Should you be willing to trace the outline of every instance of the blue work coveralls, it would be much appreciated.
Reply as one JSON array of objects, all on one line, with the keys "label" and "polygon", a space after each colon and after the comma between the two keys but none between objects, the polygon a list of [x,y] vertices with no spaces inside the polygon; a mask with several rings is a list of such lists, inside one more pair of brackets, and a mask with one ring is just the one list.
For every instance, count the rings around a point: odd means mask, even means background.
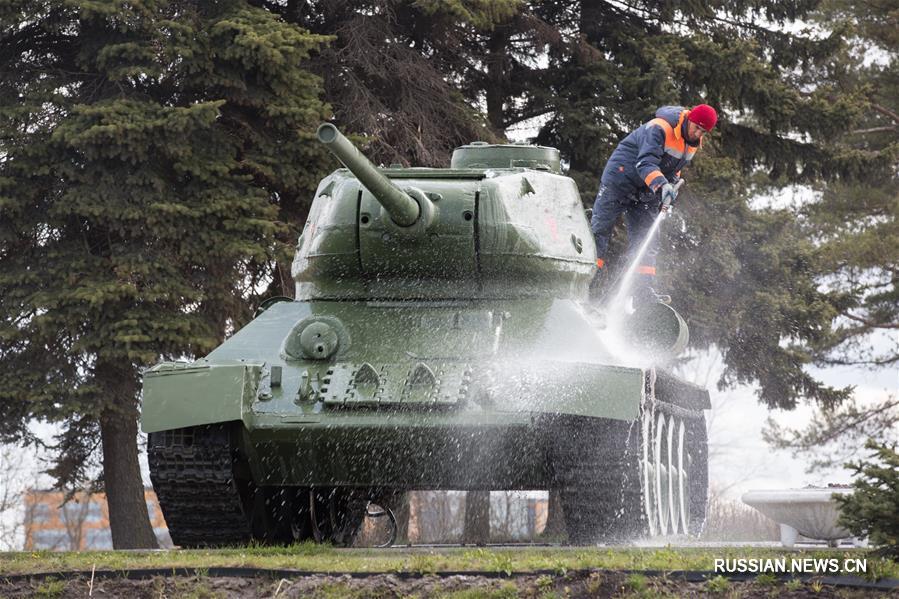
[{"label": "blue work coveralls", "polygon": [[[686,142],[687,118],[690,110],[677,106],[665,106],[658,109],[654,118],[632,132],[619,143],[606,164],[592,214],[591,227],[595,239],[597,255],[597,265],[601,270],[605,265],[605,258],[612,230],[619,216],[624,213],[628,239],[628,262],[632,261],[659,213],[660,197],[656,192],[667,182],[675,182],[684,166],[689,164],[699,146]],[[637,287],[650,287],[656,273],[657,233],[637,267]]]}]

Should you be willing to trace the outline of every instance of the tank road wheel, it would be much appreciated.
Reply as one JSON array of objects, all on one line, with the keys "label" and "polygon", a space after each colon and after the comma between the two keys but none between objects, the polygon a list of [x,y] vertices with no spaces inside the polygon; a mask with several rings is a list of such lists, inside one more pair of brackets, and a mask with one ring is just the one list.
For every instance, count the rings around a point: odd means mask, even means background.
[{"label": "tank road wheel", "polygon": [[707,486],[707,443],[704,418],[689,418],[650,409],[644,411],[641,417],[641,460],[644,533],[650,536],[676,534],[699,534],[705,521]]},{"label": "tank road wheel", "polygon": [[366,515],[367,500],[359,491],[339,488],[255,487],[250,483],[244,482],[241,486],[241,494],[244,499],[245,511],[249,516],[249,523],[253,540],[265,544],[283,545],[312,540],[321,543],[331,543],[341,546],[351,546]]},{"label": "tank road wheel", "polygon": [[702,532],[706,522],[708,503],[708,440],[706,424],[704,417],[700,417],[696,419],[684,419],[684,449],[685,453],[684,464],[685,472],[684,476],[686,529],[687,534],[697,536]]},{"label": "tank road wheel", "polygon": [[[679,420],[673,432],[675,441],[675,453],[673,457],[673,466],[675,486],[674,491],[677,532],[681,534],[699,535],[705,519],[705,496],[702,497],[702,514],[691,515],[694,503],[692,496],[693,488],[696,483],[691,479],[691,475],[698,476],[697,470],[700,458],[697,454],[697,448],[688,447],[687,422]],[[708,486],[706,481],[702,486]]]},{"label": "tank road wheel", "polygon": [[371,500],[367,505],[365,511],[365,518],[375,520],[383,518],[387,518],[388,533],[387,537],[379,544],[375,544],[374,547],[379,548],[384,548],[393,546],[396,542],[399,528],[396,516],[390,508],[379,504]]},{"label": "tank road wheel", "polygon": [[671,466],[671,423],[668,417],[661,413],[654,419],[656,426],[652,439],[653,445],[654,492],[655,500],[655,511],[658,518],[658,533],[663,536],[668,535],[673,513]]},{"label": "tank road wheel", "polygon": [[[644,410],[641,415],[640,456],[641,486],[641,505],[643,505],[646,528],[645,532],[650,536],[655,536],[659,534],[659,518],[657,513],[656,472],[653,414],[648,410]],[[642,532],[639,526],[635,532]]]},{"label": "tank road wheel", "polygon": [[689,505],[689,474],[691,467],[692,457],[685,447],[685,423],[680,419],[671,429],[673,437],[673,453],[669,472],[672,478],[672,488],[673,510],[672,526],[678,534],[688,534],[689,515],[687,506]]},{"label": "tank road wheel", "polygon": [[316,542],[330,542],[336,545],[348,547],[353,543],[365,518],[369,501],[365,494],[353,489],[336,488],[314,488],[308,491],[309,511],[312,535]]},{"label": "tank road wheel", "polygon": [[253,540],[265,544],[285,545],[312,539],[312,534],[306,490],[295,487],[256,487],[251,483],[245,482],[240,485],[246,512],[249,516],[249,524]]}]

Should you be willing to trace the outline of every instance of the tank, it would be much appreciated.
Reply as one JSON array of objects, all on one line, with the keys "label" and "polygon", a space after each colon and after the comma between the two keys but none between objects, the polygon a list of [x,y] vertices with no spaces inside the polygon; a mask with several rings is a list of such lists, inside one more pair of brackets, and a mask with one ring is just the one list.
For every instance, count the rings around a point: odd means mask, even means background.
[{"label": "tank", "polygon": [[388,507],[409,490],[558,490],[571,543],[582,544],[653,535],[697,533],[705,520],[707,489],[707,446],[703,410],[710,408],[708,392],[674,376],[666,366],[686,346],[686,322],[667,305],[657,304],[628,315],[608,313],[588,303],[588,288],[595,271],[595,246],[575,182],[561,173],[558,150],[545,147],[474,143],[455,149],[450,168],[376,168],[332,124],[323,124],[317,136],[345,166],[320,181],[292,263],[296,298],[277,298],[263,305],[254,319],[201,360],[159,363],[144,373],[142,428],[147,433],[150,475],[174,544],[186,547],[315,540],[344,545],[352,543],[372,503]]}]

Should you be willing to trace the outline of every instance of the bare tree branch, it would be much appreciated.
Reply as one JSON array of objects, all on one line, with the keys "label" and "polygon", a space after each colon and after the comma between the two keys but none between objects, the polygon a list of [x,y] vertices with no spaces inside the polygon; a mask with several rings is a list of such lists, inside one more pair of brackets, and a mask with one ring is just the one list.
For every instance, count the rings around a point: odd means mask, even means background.
[{"label": "bare tree branch", "polygon": [[878,329],[899,329],[899,323],[879,323],[847,313],[843,315],[849,319],[867,326],[868,327]]},{"label": "bare tree branch", "polygon": [[874,133],[899,131],[899,126],[884,126],[882,127],[877,127],[866,129],[861,129],[850,131],[849,134],[854,135],[862,135]]},{"label": "bare tree branch", "polygon": [[899,114],[881,105],[874,103],[870,104],[874,110],[888,117],[899,125]]}]

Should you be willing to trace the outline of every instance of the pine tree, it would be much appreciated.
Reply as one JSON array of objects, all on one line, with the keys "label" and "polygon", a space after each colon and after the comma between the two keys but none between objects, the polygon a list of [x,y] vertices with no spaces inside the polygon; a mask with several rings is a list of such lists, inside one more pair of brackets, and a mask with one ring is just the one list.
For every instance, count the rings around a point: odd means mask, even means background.
[{"label": "pine tree", "polygon": [[841,23],[854,41],[832,59],[828,69],[833,85],[845,89],[858,89],[864,94],[863,117],[847,125],[836,143],[856,151],[876,152],[881,168],[873,169],[860,181],[830,181],[818,186],[822,198],[802,210],[808,236],[821,240],[818,257],[822,269],[829,274],[829,292],[839,307],[841,318],[834,336],[817,345],[817,362],[822,365],[861,365],[875,368],[890,367],[899,362],[899,343],[876,343],[899,326],[899,169],[899,36],[896,29],[899,11],[893,2],[827,2],[815,16],[819,23]]},{"label": "pine tree", "polygon": [[855,535],[861,537],[868,537],[873,544],[878,547],[877,553],[890,557],[895,560],[899,559],[899,489],[899,456],[896,444],[882,444],[870,439],[865,446],[870,452],[868,459],[846,464],[858,476],[853,484],[854,492],[850,495],[836,496],[841,508],[840,523],[845,526]]},{"label": "pine tree", "polygon": [[58,422],[62,427],[54,472],[60,485],[70,486],[83,480],[95,450],[100,449],[115,548],[156,546],[148,521],[137,457],[137,427],[140,369],[160,359],[201,355],[248,316],[243,296],[267,274],[279,251],[277,236],[286,232],[278,214],[294,219],[318,178],[323,153],[308,142],[327,109],[319,100],[320,82],[300,64],[325,41],[240,0],[213,3],[159,0],[62,2],[14,0],[0,8],[0,54],[5,73],[0,86],[0,318],[0,436],[5,440],[27,440],[30,419]]},{"label": "pine tree", "polygon": [[[899,194],[895,191],[899,185],[899,80],[895,2],[825,2],[813,16],[818,25],[831,27],[835,23],[848,32],[851,42],[833,56],[825,71],[835,87],[861,90],[864,95],[863,116],[855,123],[848,123],[834,143],[859,151],[877,152],[881,169],[875,169],[862,181],[827,181],[816,184],[817,199],[799,209],[804,237],[816,240],[814,262],[829,299],[836,311],[833,334],[822,336],[811,346],[813,362],[820,367],[849,366],[874,370],[894,368],[899,359],[899,347],[894,332],[899,326]],[[899,399],[895,392],[865,403],[855,396],[839,404],[820,406],[808,424],[799,430],[785,429],[772,422],[766,435],[774,446],[814,456],[813,468],[833,467],[856,455],[867,438],[899,441]]]},{"label": "pine tree", "polygon": [[344,131],[360,136],[365,153],[374,163],[446,167],[453,147],[478,139],[497,139],[476,107],[469,103],[459,88],[464,82],[454,75],[453,65],[459,56],[465,56],[466,39],[458,37],[457,19],[473,19],[480,23],[505,18],[510,12],[501,5],[514,5],[515,1],[476,3],[467,9],[468,2],[420,2],[413,0],[370,0],[350,3],[339,0],[324,0],[307,2],[260,0],[260,4],[290,23],[295,23],[315,33],[331,36],[331,42],[314,57],[308,67],[323,79],[326,97],[333,107],[335,121]]}]

